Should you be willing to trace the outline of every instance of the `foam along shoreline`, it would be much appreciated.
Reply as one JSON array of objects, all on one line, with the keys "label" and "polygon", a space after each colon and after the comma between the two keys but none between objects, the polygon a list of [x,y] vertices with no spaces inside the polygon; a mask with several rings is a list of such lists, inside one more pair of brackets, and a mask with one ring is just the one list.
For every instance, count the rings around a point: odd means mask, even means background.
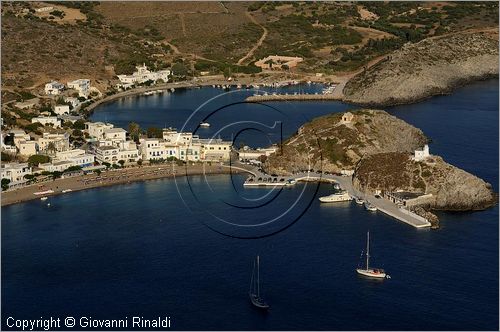
[{"label": "foam along shoreline", "polygon": [[[160,164],[158,165],[146,166],[112,170],[101,173],[101,175],[93,174],[62,178],[47,182],[34,184],[29,186],[1,193],[1,206],[5,206],[38,199],[77,191],[110,186],[130,183],[134,182],[194,175],[240,174],[246,171],[244,169],[232,168],[221,165],[206,165],[180,166],[174,165]],[[35,195],[40,192],[47,192],[47,195]]]}]

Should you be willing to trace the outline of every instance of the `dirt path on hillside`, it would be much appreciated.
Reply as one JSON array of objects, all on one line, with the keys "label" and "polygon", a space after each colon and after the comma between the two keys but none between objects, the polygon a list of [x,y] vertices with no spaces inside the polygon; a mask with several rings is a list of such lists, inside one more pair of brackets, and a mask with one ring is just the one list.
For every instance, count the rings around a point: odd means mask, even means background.
[{"label": "dirt path on hillside", "polygon": [[256,50],[261,46],[263,42],[266,38],[268,34],[268,31],[264,26],[257,22],[257,21],[249,12],[245,12],[245,15],[256,25],[257,25],[262,28],[263,32],[262,36],[247,54],[236,63],[239,65],[243,64],[244,61],[251,58]]}]

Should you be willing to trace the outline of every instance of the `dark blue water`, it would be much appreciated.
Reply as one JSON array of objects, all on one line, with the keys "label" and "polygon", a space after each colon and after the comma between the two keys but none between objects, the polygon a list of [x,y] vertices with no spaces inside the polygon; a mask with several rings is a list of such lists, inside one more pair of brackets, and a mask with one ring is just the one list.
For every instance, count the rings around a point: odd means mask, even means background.
[{"label": "dark blue water", "polygon": [[[153,319],[158,316],[171,316],[173,329],[366,330],[498,330],[498,207],[481,212],[440,214],[442,228],[436,231],[415,229],[378,213],[369,213],[355,204],[343,203],[333,206],[320,205],[316,198],[331,191],[329,187],[303,184],[278,192],[267,189],[242,189],[243,177],[215,176],[159,180],[72,193],[51,199],[50,209],[38,201],[2,207],[2,327],[9,316],[22,319],[55,316],[89,317],[107,319],[140,316]],[[449,96],[436,97],[418,104],[393,108],[390,112],[419,127],[433,139],[431,150],[454,164],[482,177],[498,188],[498,80],[472,84]],[[354,273],[369,228],[372,238],[373,263],[388,270],[393,279],[380,282],[360,278]],[[252,270],[252,258],[261,255],[264,297],[272,305],[268,315],[254,310],[249,303],[247,294]],[[349,107],[338,103],[313,103],[294,105],[290,109],[300,109],[307,118]],[[236,236],[259,236],[289,226],[285,230],[269,237],[245,240],[223,236],[217,231]],[[157,114],[158,121],[166,121],[181,116],[175,111]],[[144,108],[126,113],[141,112],[147,118],[147,104]]]}]

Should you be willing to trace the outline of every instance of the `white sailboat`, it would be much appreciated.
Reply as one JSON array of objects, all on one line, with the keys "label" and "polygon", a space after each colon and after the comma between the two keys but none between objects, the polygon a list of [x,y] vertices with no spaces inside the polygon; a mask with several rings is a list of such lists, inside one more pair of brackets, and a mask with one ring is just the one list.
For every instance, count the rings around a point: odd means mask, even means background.
[{"label": "white sailboat", "polygon": [[260,259],[258,255],[254,262],[249,293],[249,296],[252,304],[256,307],[262,309],[268,309],[269,306],[263,299],[260,295]]},{"label": "white sailboat", "polygon": [[370,268],[369,265],[369,257],[370,259],[369,249],[370,239],[369,232],[367,232],[367,238],[366,259],[366,268],[358,268],[356,269],[357,273],[364,276],[382,279],[383,278],[390,278],[390,277],[383,269],[375,268]]}]

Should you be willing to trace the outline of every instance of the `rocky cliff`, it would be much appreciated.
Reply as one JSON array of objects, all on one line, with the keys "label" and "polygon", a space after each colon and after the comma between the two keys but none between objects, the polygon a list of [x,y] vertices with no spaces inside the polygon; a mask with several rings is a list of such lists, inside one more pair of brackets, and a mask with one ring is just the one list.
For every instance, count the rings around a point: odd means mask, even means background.
[{"label": "rocky cliff", "polygon": [[471,174],[447,163],[439,156],[431,156],[422,161],[416,162],[406,153],[393,152],[376,154],[364,157],[357,165],[353,179],[354,186],[361,190],[373,191],[377,189],[393,192],[399,190],[414,192],[423,192],[433,194],[428,204],[432,209],[454,210],[458,211],[467,210],[478,210],[487,208],[495,204],[497,198],[490,184]]},{"label": "rocky cliff", "polygon": [[297,133],[283,143],[281,153],[269,157],[264,167],[271,173],[285,174],[294,171],[311,169],[335,172],[339,172],[344,169],[353,170],[357,162],[365,155],[386,152],[401,152],[410,153],[424,145],[428,141],[422,131],[383,111],[375,110],[360,110],[344,113],[336,113],[317,118],[302,126]]},{"label": "rocky cliff", "polygon": [[499,56],[498,34],[492,34],[479,33],[459,33],[451,35],[426,39],[414,44],[408,43],[399,50],[392,53],[385,59],[348,81],[343,91],[346,101],[362,105],[368,105],[378,107],[415,102],[433,95],[447,93],[453,88],[469,81],[491,77],[498,76]]},{"label": "rocky cliff", "polygon": [[269,156],[264,165],[267,173],[286,174],[309,169],[336,172],[343,170],[354,170],[353,185],[359,190],[372,192],[376,190],[393,191],[399,190],[432,194],[432,198],[426,202],[426,207],[447,210],[476,210],[486,208],[496,203],[497,197],[490,184],[471,174],[447,163],[441,157],[432,155],[421,161],[413,161],[413,151],[422,147],[428,140],[422,131],[399,119],[383,111],[375,110],[360,110],[343,113],[337,113],[317,118],[302,126],[297,133],[283,143],[281,151]]}]

